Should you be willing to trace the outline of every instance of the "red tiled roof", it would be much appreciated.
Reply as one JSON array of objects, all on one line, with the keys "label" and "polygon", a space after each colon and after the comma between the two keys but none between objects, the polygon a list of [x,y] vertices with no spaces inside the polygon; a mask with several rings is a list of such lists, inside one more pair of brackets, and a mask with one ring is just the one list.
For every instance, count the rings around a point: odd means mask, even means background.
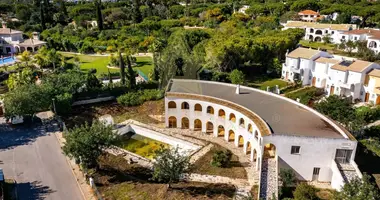
[{"label": "red tiled roof", "polygon": [[301,11],[297,14],[302,15],[319,15],[319,13],[312,10],[304,10],[302,11]]}]

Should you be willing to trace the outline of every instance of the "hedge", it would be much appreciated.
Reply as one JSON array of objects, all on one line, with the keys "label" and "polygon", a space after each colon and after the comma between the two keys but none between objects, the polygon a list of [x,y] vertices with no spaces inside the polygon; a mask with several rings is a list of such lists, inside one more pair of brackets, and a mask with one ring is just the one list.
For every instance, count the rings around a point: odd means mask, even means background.
[{"label": "hedge", "polygon": [[163,98],[164,94],[162,90],[154,89],[149,89],[147,90],[140,91],[134,92],[130,92],[123,95],[117,98],[117,102],[122,105],[127,106],[137,106],[142,104],[146,101],[154,100],[158,100],[162,98]]}]

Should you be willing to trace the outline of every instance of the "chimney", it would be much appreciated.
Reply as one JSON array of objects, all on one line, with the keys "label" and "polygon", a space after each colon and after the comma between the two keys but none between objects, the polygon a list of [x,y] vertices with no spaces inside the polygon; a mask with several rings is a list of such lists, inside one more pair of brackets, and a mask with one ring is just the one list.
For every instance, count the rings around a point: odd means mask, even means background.
[{"label": "chimney", "polygon": [[6,26],[6,22],[3,21],[2,24],[2,28],[4,29],[8,28]]},{"label": "chimney", "polygon": [[288,48],[285,55],[286,56],[288,56],[289,50]]},{"label": "chimney", "polygon": [[37,32],[33,32],[32,34],[32,38],[35,40],[39,40],[39,33]]},{"label": "chimney", "polygon": [[240,85],[238,83],[236,89],[236,94],[240,94]]}]

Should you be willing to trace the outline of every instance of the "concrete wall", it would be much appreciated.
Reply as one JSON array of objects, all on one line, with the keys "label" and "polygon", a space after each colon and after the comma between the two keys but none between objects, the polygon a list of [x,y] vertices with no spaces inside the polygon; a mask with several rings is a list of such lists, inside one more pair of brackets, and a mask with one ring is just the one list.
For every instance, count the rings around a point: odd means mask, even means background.
[{"label": "concrete wall", "polygon": [[[352,141],[345,139],[335,139],[312,137],[303,137],[279,135],[271,135],[263,138],[263,145],[270,144],[270,143],[276,146],[276,152],[279,158],[289,167],[295,170],[299,179],[311,181],[314,167],[320,168],[320,172],[318,181],[324,182],[328,182],[332,180],[332,175],[331,164],[335,157],[336,149],[349,149],[355,152],[357,143],[356,141]],[[291,146],[300,146],[300,154],[291,154]],[[353,160],[355,156],[353,152],[351,159]]]},{"label": "concrete wall", "polygon": [[132,124],[131,124],[124,127],[118,129],[118,133],[120,134],[124,134],[129,132],[133,132],[139,135],[159,141],[170,145],[174,147],[178,147],[180,151],[187,154],[191,154],[201,148],[199,145],[186,141],[173,137],[160,133],[156,131],[145,128]]}]

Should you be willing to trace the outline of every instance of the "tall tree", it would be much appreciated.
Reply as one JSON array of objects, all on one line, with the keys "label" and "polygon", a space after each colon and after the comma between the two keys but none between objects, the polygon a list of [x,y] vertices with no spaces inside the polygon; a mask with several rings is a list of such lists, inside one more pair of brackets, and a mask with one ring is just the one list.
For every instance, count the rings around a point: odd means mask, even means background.
[{"label": "tall tree", "polygon": [[43,4],[45,3],[43,2],[41,2],[40,5],[40,17],[42,30],[45,30],[46,29],[45,18],[44,14],[45,12],[44,6],[47,6]]},{"label": "tall tree", "polygon": [[129,86],[130,88],[134,89],[136,85],[136,82],[135,73],[132,67],[131,56],[127,55],[128,72]]},{"label": "tall tree", "polygon": [[332,199],[335,200],[371,200],[380,199],[380,194],[378,189],[372,182],[371,184],[370,178],[368,175],[364,174],[362,179],[356,177],[350,181],[351,182],[345,184],[340,192],[335,192]]},{"label": "tall tree", "polygon": [[120,70],[121,82],[122,85],[125,85],[126,81],[125,83],[126,80],[125,79],[126,74],[125,73],[125,66],[124,61],[121,50],[119,50],[119,66]]},{"label": "tall tree", "polygon": [[95,3],[96,11],[97,20],[98,26],[98,28],[101,32],[103,29],[103,20],[101,8],[102,7],[101,0],[95,0],[94,3]]}]

